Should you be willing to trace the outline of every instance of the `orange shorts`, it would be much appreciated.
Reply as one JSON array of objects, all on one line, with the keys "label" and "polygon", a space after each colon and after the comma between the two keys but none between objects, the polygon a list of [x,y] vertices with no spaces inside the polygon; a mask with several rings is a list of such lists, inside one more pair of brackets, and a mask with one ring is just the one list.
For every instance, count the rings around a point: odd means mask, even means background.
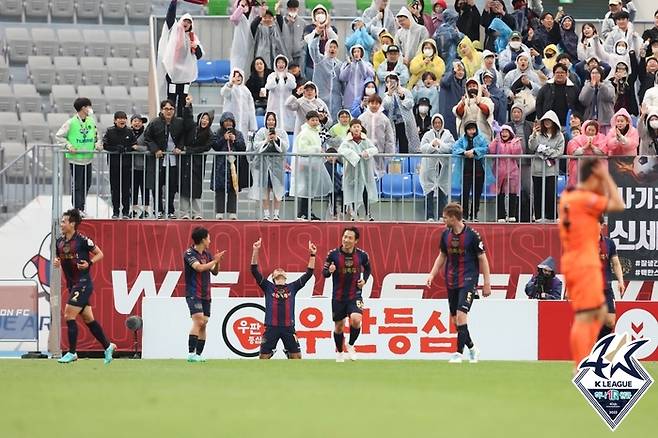
[{"label": "orange shorts", "polygon": [[603,277],[600,268],[579,268],[581,269],[570,270],[564,273],[565,277],[567,292],[574,312],[593,310],[598,308],[605,304],[604,287]]}]

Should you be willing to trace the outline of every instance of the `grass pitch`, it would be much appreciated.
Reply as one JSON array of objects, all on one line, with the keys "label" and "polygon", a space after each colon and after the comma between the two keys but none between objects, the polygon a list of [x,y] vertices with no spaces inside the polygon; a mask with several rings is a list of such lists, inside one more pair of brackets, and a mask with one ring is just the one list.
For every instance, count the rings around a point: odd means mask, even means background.
[{"label": "grass pitch", "polygon": [[[51,360],[0,360],[0,425],[3,437],[207,437],[445,437],[451,434],[467,437],[517,437],[586,438],[612,434],[570,382],[570,362],[490,362],[455,364],[431,361],[362,361],[340,364],[328,361],[281,361],[218,360],[193,365],[182,361],[146,361],[116,360],[107,368],[100,360],[82,360],[65,366]],[[655,435],[658,389],[656,383],[615,431],[615,437],[638,437]],[[658,363],[644,365],[652,376],[658,377]]]}]

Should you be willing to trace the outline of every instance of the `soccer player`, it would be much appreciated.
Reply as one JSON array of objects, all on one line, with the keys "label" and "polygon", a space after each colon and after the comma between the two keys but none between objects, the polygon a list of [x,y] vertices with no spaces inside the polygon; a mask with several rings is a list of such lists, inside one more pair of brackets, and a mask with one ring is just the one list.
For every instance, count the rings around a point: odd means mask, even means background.
[{"label": "soccer player", "polygon": [[67,327],[69,346],[69,351],[57,361],[61,363],[69,363],[78,360],[76,349],[78,330],[75,318],[80,315],[92,334],[104,348],[104,363],[109,364],[112,360],[116,345],[108,341],[100,325],[94,318],[89,302],[93,289],[90,273],[91,266],[103,259],[103,254],[100,248],[94,244],[92,240],[76,231],[82,221],[80,212],[76,209],[72,209],[63,213],[60,225],[62,235],[56,241],[56,256],[53,263],[56,268],[62,268],[65,278],[68,291],[68,300],[64,310]]},{"label": "soccer player", "polygon": [[623,272],[614,241],[602,234],[603,217],[601,215],[600,222],[600,228],[601,232],[599,242],[599,253],[602,265],[605,286],[604,293],[607,309],[607,313],[600,331],[598,337],[600,339],[613,332],[615,326],[616,320],[615,298],[612,286],[613,271],[618,283],[617,286],[620,296],[624,293],[625,287],[623,277]]},{"label": "soccer player", "polygon": [[274,353],[277,344],[280,338],[284,345],[284,352],[289,359],[301,359],[301,352],[295,329],[295,297],[298,291],[303,288],[312,276],[314,271],[317,249],[311,241],[308,241],[309,259],[306,271],[300,278],[291,283],[286,283],[286,271],[280,267],[273,270],[272,275],[272,282],[263,277],[258,268],[258,256],[262,243],[260,238],[253,245],[251,264],[251,271],[257,283],[264,293],[266,306],[265,331],[260,348],[260,359],[270,359]]},{"label": "soccer player", "polygon": [[599,252],[600,232],[599,217],[606,212],[624,211],[624,203],[619,194],[616,185],[609,174],[604,161],[593,159],[583,159],[580,168],[580,184],[561,195],[559,206],[560,221],[559,225],[562,248],[562,256],[561,263],[566,282],[566,288],[575,314],[570,336],[572,355],[575,363],[574,372],[583,358],[588,356],[599,335],[606,312],[602,268]]},{"label": "soccer player", "polygon": [[186,298],[192,321],[192,327],[189,334],[188,343],[189,353],[188,362],[202,362],[206,361],[201,356],[206,342],[206,327],[210,316],[211,298],[209,285],[210,281],[210,273],[216,275],[219,270],[221,261],[227,251],[216,252],[213,257],[208,250],[211,242],[210,236],[207,229],[199,226],[194,228],[191,235],[194,244],[184,252],[183,256],[185,268],[185,284]]},{"label": "soccer player", "polygon": [[360,237],[359,230],[355,227],[348,227],[343,230],[341,246],[329,252],[323,267],[323,275],[326,279],[331,276],[333,285],[332,300],[332,318],[335,324],[333,335],[337,352],[337,357],[336,361],[340,363],[344,362],[343,348],[344,342],[344,319],[349,316],[350,334],[347,349],[350,360],[356,360],[355,343],[361,331],[362,313],[363,306],[362,289],[371,274],[371,268],[367,252],[356,247]]},{"label": "soccer player", "polygon": [[483,296],[487,297],[491,294],[490,271],[484,245],[478,233],[463,222],[463,213],[462,208],[457,202],[447,204],[443,211],[443,217],[446,227],[441,236],[440,243],[440,251],[435,261],[426,283],[429,288],[439,271],[443,266],[448,296],[449,306],[452,323],[457,327],[457,350],[450,359],[449,363],[461,363],[463,359],[464,346],[468,348],[468,358],[471,363],[478,363],[480,352],[471,339],[468,327],[468,315],[475,295],[480,271],[484,276]]}]

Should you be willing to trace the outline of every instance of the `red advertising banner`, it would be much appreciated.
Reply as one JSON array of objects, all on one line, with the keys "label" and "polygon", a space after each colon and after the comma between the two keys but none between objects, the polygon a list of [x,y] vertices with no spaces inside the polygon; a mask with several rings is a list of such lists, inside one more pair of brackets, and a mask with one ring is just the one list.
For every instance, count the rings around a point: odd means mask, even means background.
[{"label": "red advertising banner", "polygon": [[[434,223],[358,223],[214,221],[140,221],[86,220],[79,230],[94,240],[104,253],[104,259],[92,268],[94,291],[91,302],[96,316],[110,338],[122,349],[132,349],[132,336],[124,326],[127,315],[141,315],[141,299],[145,296],[184,296],[183,253],[191,243],[190,235],[193,228],[202,225],[210,230],[213,250],[228,250],[219,275],[210,281],[213,296],[238,297],[263,296],[249,272],[252,243],[260,237],[264,240],[260,258],[261,270],[266,273],[279,266],[290,272],[302,272],[308,260],[308,240],[315,242],[322,257],[332,249],[339,246],[342,230],[347,226],[358,226],[361,235],[359,246],[369,253],[373,273],[372,284],[367,285],[363,293],[370,298],[446,298],[446,291],[439,276],[431,288],[424,287],[425,278],[438,254],[439,236],[446,226]],[[514,298],[536,268],[537,263],[550,255],[559,260],[559,241],[557,227],[550,225],[481,225],[472,226],[480,233],[489,254],[494,294],[497,298]],[[79,350],[97,350],[101,348],[85,327],[80,327]],[[318,266],[311,295],[328,295],[330,284],[325,282]],[[651,287],[643,287],[634,298],[640,300],[651,299]],[[67,343],[64,326],[61,341]]]}]

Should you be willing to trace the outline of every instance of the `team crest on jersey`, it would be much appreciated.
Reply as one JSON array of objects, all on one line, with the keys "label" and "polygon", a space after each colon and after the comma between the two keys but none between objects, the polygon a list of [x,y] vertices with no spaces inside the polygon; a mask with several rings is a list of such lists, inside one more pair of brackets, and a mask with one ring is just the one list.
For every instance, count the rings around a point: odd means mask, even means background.
[{"label": "team crest on jersey", "polygon": [[652,378],[634,356],[638,349],[651,340],[644,338],[633,340],[624,332],[623,334],[611,334],[597,342],[589,356],[583,359],[578,368],[578,372],[573,380],[574,384],[613,432],[653,383]]},{"label": "team crest on jersey", "polygon": [[70,245],[68,244],[64,244],[62,250],[63,253],[66,254],[70,253]]},{"label": "team crest on jersey", "polygon": [[354,264],[353,258],[351,257],[346,257],[345,260],[345,267],[350,268],[348,267],[352,267]]}]

